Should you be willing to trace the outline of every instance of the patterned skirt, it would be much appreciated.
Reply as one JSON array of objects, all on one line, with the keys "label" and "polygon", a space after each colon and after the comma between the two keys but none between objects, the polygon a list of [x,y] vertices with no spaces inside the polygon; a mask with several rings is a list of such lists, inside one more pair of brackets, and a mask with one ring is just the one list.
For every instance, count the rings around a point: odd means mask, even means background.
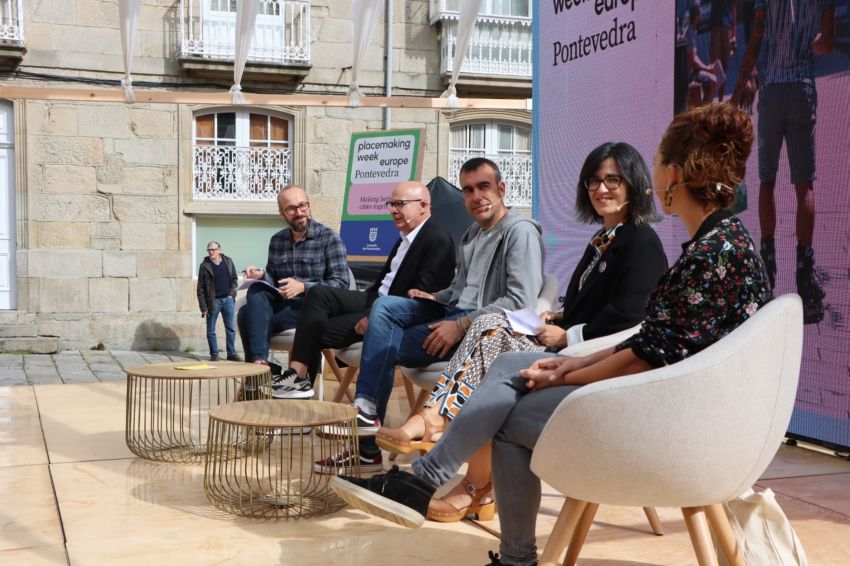
[{"label": "patterned skirt", "polygon": [[463,340],[435,385],[427,406],[437,406],[441,414],[452,420],[475,391],[492,363],[499,354],[513,351],[540,352],[546,349],[535,340],[512,330],[506,317],[501,314],[486,314],[478,317],[469,328]]}]

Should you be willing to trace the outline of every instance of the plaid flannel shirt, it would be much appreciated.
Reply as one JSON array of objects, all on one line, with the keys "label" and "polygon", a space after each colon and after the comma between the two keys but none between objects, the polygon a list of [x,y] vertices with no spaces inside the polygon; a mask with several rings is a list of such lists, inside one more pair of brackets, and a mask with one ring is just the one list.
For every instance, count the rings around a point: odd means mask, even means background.
[{"label": "plaid flannel shirt", "polygon": [[349,285],[349,271],[346,259],[347,254],[345,246],[340,237],[327,227],[311,219],[305,237],[297,242],[293,242],[290,228],[286,228],[276,233],[270,240],[265,276],[266,280],[276,286],[278,280],[293,277],[305,284],[305,290],[318,285],[347,289]]}]

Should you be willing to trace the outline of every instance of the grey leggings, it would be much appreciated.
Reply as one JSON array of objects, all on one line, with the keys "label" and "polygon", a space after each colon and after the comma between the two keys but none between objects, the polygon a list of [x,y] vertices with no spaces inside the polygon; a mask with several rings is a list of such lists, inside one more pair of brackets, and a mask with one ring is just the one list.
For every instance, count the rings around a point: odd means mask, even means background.
[{"label": "grey leggings", "polygon": [[494,486],[500,514],[501,536],[500,550],[502,563],[518,566],[528,566],[536,563],[535,525],[541,497],[540,479],[530,471],[530,461],[533,448],[549,417],[561,401],[578,386],[551,387],[540,391],[529,392],[525,380],[519,376],[519,371],[528,367],[536,360],[553,356],[548,353],[512,352],[499,355],[490,367],[480,387],[460,412],[432,451],[412,464],[415,474],[437,486],[445,484],[456,472],[479,448],[492,439],[493,443],[492,461]]}]

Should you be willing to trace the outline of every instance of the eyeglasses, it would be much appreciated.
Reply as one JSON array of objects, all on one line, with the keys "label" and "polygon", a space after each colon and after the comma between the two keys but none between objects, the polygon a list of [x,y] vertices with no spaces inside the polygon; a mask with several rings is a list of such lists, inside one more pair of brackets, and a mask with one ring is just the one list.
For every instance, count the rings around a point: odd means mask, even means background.
[{"label": "eyeglasses", "polygon": [[220,249],[218,248],[208,248],[207,251],[208,252],[218,251]]},{"label": "eyeglasses", "polygon": [[293,215],[296,211],[305,212],[309,209],[309,202],[305,201],[297,204],[288,206],[283,209],[284,214]]},{"label": "eyeglasses", "polygon": [[592,177],[585,179],[584,184],[585,187],[588,191],[593,192],[599,189],[600,185],[604,183],[608,191],[612,191],[618,189],[624,181],[623,177],[618,175],[606,175],[604,178]]},{"label": "eyeglasses", "polygon": [[419,202],[423,199],[407,199],[405,200],[389,200],[385,201],[386,207],[390,209],[399,209],[405,205],[412,202]]}]

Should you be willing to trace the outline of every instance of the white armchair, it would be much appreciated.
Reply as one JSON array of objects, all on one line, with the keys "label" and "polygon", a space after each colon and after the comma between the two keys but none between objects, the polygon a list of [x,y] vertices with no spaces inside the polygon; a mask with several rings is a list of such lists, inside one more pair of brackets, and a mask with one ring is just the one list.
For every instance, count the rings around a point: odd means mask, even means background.
[{"label": "white armchair", "polygon": [[[770,302],[732,333],[706,349],[678,363],[636,375],[599,382],[583,387],[565,399],[552,415],[535,448],[531,468],[539,477],[568,496],[541,558],[541,565],[553,565],[570,541],[566,564],[573,564],[581,549],[596,504],[649,507],[662,506],[681,508],[700,565],[717,564],[705,517],[718,537],[721,548],[731,564],[744,564],[721,503],[736,497],[752,486],[769,464],[784,437],[794,404],[802,353],[803,326],[801,301],[797,295],[785,295]],[[578,434],[567,434],[563,431],[582,431]]]}]

